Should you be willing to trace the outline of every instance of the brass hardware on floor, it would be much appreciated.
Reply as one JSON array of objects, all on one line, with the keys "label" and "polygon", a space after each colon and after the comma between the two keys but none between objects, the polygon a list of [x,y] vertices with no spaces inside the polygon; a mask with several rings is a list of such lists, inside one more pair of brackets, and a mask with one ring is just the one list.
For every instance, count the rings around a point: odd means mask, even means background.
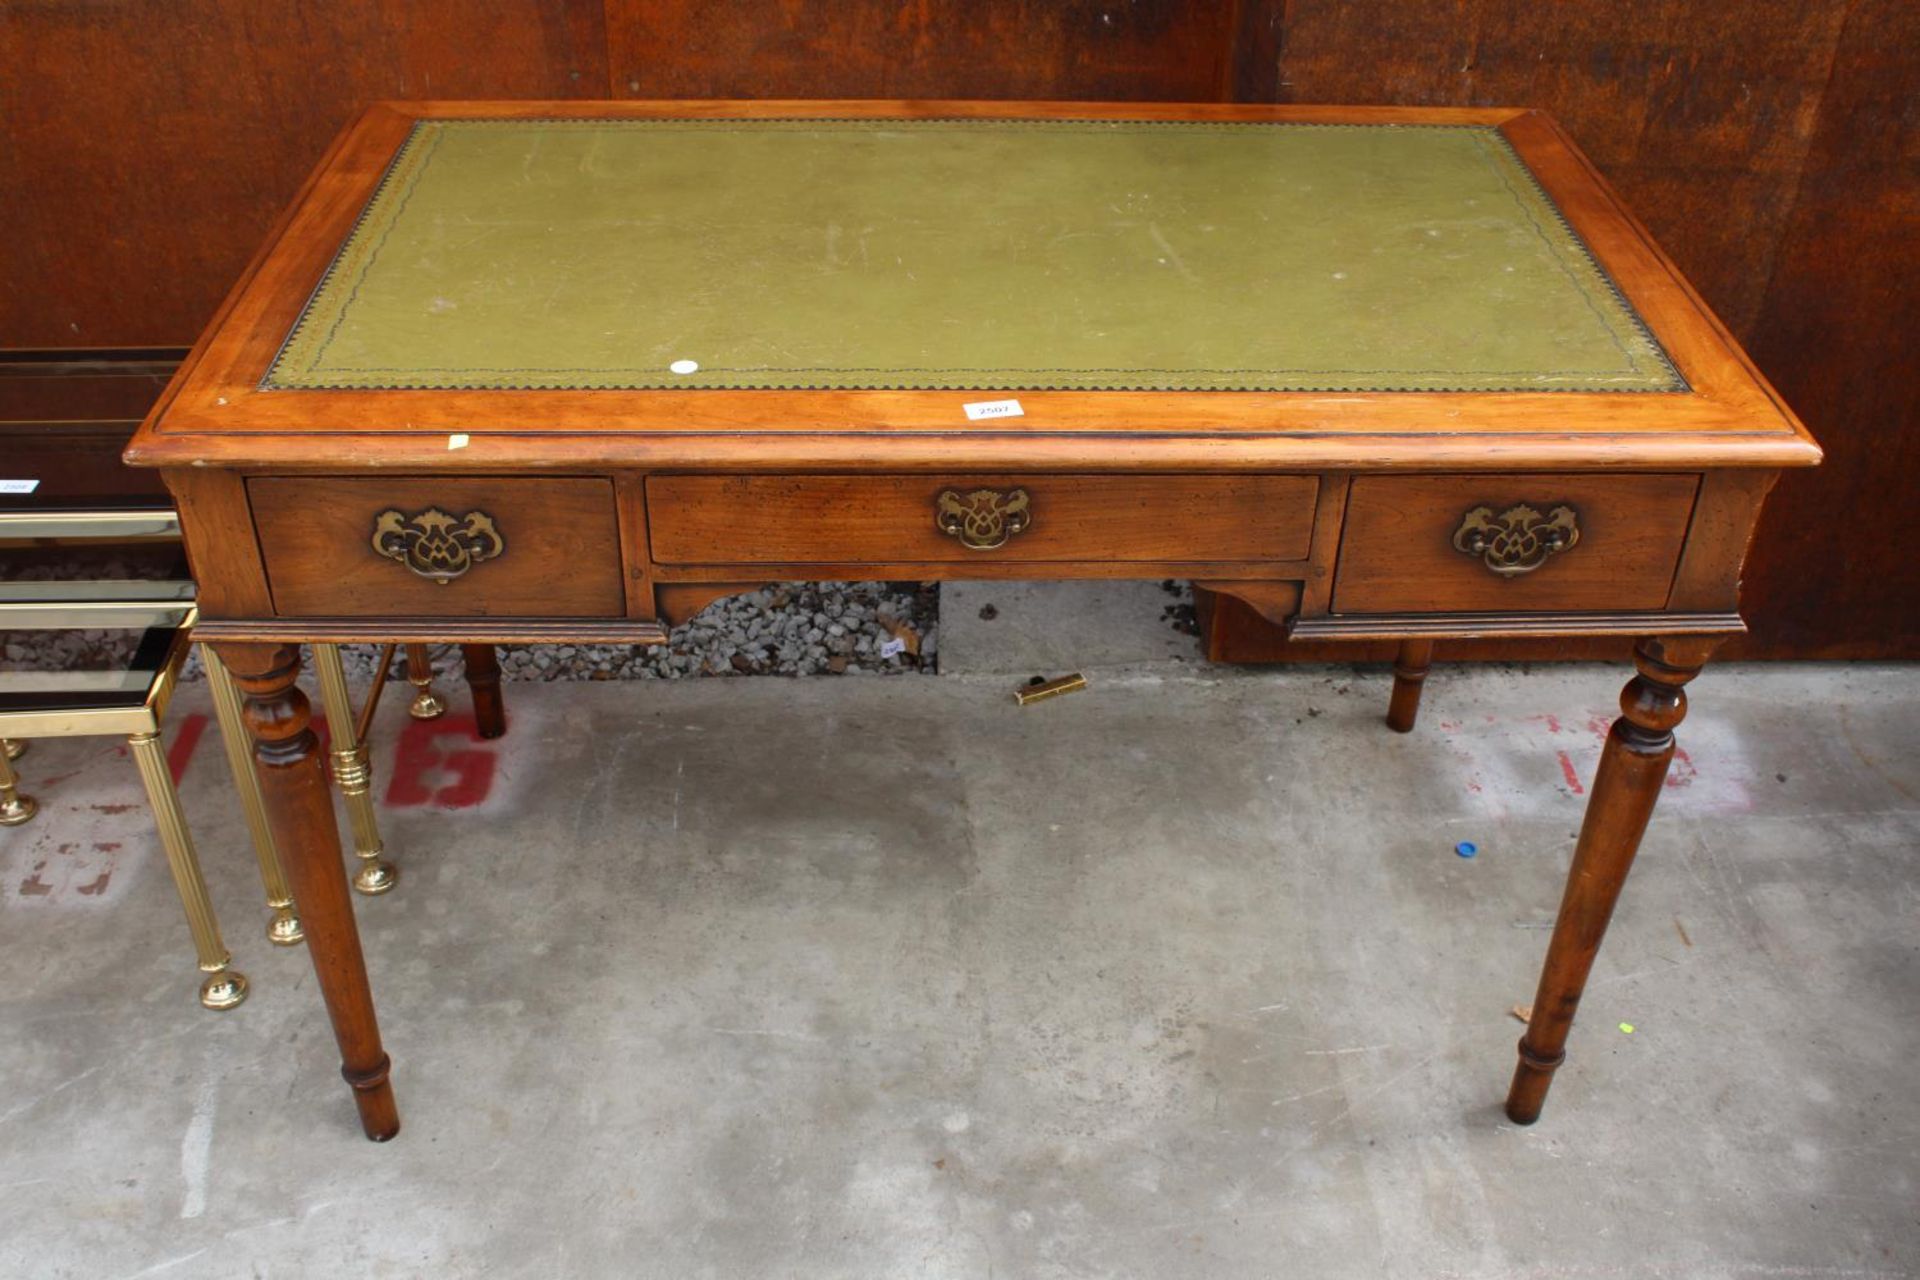
[{"label": "brass hardware on floor", "polygon": [[399,561],[414,573],[443,585],[469,571],[474,565],[500,556],[505,551],[505,542],[488,513],[475,510],[459,518],[433,507],[409,516],[393,508],[377,514],[370,544],[380,555]]},{"label": "brass hardware on floor", "polygon": [[1535,571],[1553,555],[1571,548],[1579,542],[1578,513],[1569,505],[1556,506],[1545,516],[1529,505],[1516,505],[1495,516],[1491,507],[1481,506],[1468,510],[1451,540],[1455,550],[1479,558],[1490,571],[1505,578]]},{"label": "brass hardware on floor", "polygon": [[1052,698],[1086,689],[1089,683],[1082,673],[1075,673],[1030,685],[1015,691],[1014,698],[1017,704],[1023,707]]},{"label": "brass hardware on floor", "polygon": [[950,489],[941,491],[936,501],[936,523],[941,531],[972,550],[992,550],[1004,545],[1013,537],[1029,529],[1033,521],[1030,496],[1022,487],[1005,491],[982,489],[964,493]]},{"label": "brass hardware on floor", "polygon": [[317,643],[311,647],[329,727],[332,773],[346,804],[360,866],[352,878],[353,887],[365,896],[389,892],[397,882],[397,868],[384,858],[384,846],[378,827],[371,790],[371,772],[367,747],[358,736],[352,702],[338,645]]}]

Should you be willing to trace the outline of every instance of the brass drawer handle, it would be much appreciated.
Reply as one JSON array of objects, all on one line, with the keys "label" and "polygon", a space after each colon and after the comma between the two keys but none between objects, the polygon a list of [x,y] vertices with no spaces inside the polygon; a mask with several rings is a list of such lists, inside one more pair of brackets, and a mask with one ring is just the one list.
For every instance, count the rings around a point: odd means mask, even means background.
[{"label": "brass drawer handle", "polygon": [[1579,542],[1578,513],[1571,505],[1557,505],[1545,516],[1531,507],[1520,503],[1495,516],[1491,507],[1481,506],[1467,511],[1451,542],[1458,552],[1479,558],[1489,571],[1504,578],[1533,572],[1555,554],[1570,549]]},{"label": "brass drawer handle", "polygon": [[991,550],[1002,546],[1014,536],[1027,530],[1032,524],[1031,501],[1023,487],[1005,491],[982,489],[964,493],[951,489],[940,492],[936,504],[936,521],[939,529],[971,550]]},{"label": "brass drawer handle", "polygon": [[476,510],[458,518],[435,507],[408,516],[393,508],[377,514],[371,541],[376,553],[404,564],[412,572],[445,586],[451,579],[464,575],[474,565],[500,556],[506,548],[502,537],[488,513]]}]

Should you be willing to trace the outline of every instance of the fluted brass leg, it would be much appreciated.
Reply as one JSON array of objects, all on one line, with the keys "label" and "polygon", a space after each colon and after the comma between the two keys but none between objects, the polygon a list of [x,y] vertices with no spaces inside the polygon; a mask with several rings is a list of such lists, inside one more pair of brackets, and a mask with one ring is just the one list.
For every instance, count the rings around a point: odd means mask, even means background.
[{"label": "fluted brass leg", "polygon": [[27,748],[27,743],[22,740],[0,740],[0,753],[3,753],[7,760],[17,759],[24,754]]},{"label": "fluted brass leg", "polygon": [[248,988],[245,976],[229,967],[230,956],[223,943],[194,848],[157,734],[147,733],[130,736],[129,745],[147,791],[169,867],[184,908],[198,958],[198,967],[207,975],[200,989],[200,1001],[206,1008],[218,1010],[233,1008],[245,999]]},{"label": "fluted brass leg", "polygon": [[18,777],[9,762],[20,754],[14,743],[8,741],[0,752],[0,826],[22,825],[37,813],[37,802],[30,796],[18,792]]},{"label": "fluted brass leg", "polygon": [[252,841],[271,914],[265,931],[269,941],[278,946],[294,946],[305,938],[271,832],[251,751],[251,738],[243,722],[237,686],[211,646],[202,645],[200,652],[207,675],[226,753]]},{"label": "fluted brass leg", "polygon": [[422,643],[407,644],[407,674],[409,683],[417,690],[409,707],[409,714],[416,719],[434,719],[444,714],[447,708],[444,701],[433,688],[433,668],[428,646]]},{"label": "fluted brass leg", "polygon": [[345,801],[361,866],[352,879],[353,887],[362,894],[375,895],[389,892],[397,882],[397,869],[384,858],[384,848],[377,824],[370,784],[371,774],[367,747],[359,741],[350,694],[337,644],[313,644],[313,655],[329,729],[332,773]]}]

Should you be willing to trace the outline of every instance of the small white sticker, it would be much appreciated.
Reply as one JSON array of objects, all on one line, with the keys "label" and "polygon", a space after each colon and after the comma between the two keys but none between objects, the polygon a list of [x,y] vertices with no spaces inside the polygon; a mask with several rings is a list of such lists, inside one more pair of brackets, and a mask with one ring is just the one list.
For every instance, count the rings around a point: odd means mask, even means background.
[{"label": "small white sticker", "polygon": [[680,359],[672,362],[669,366],[671,372],[681,375],[689,375],[698,371],[700,366],[697,361],[689,359]]},{"label": "small white sticker", "polygon": [[449,436],[447,446],[449,451],[467,448],[470,442],[470,436],[465,433],[456,433]]},{"label": "small white sticker", "polygon": [[29,494],[35,491],[40,483],[39,479],[6,479],[0,481],[0,494]]},{"label": "small white sticker", "polygon": [[997,401],[967,403],[962,406],[967,418],[974,421],[1025,416],[1023,409],[1017,398]]},{"label": "small white sticker", "polygon": [[888,658],[904,653],[906,649],[906,644],[904,640],[896,637],[883,642],[879,648],[879,657]]}]

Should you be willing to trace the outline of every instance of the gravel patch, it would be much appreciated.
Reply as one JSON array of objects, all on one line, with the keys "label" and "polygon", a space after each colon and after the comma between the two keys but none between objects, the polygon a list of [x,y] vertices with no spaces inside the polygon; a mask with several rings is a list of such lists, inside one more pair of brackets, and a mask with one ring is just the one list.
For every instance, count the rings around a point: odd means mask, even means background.
[{"label": "gravel patch", "polygon": [[702,676],[930,673],[936,669],[938,640],[938,593],[930,584],[874,582],[777,583],[716,601],[687,622],[672,629],[664,645],[502,646],[502,676],[518,680],[690,678]]},{"label": "gravel patch", "polygon": [[[938,647],[938,592],[931,584],[888,582],[776,583],[719,600],[682,625],[672,628],[666,644],[500,646],[502,675],[509,680],[675,679],[708,676],[775,675],[895,675],[934,672]],[[0,666],[16,670],[76,670],[124,664],[132,638],[123,632],[87,630],[0,633]],[[343,645],[343,663],[356,685],[373,674],[378,645]],[[452,677],[464,669],[457,644],[432,649],[437,674]],[[201,672],[197,649],[183,671],[183,679],[199,679]]]}]

